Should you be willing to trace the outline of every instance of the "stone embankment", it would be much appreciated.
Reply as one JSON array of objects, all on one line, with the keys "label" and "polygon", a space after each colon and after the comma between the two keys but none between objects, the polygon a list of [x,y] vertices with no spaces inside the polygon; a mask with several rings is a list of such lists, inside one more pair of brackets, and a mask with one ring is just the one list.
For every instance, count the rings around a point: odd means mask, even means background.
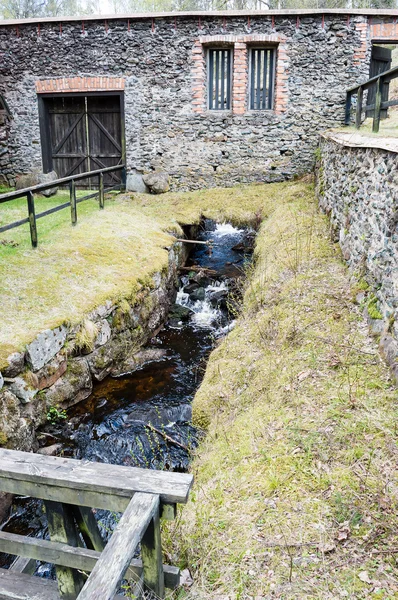
[{"label": "stone embankment", "polygon": [[359,283],[357,300],[363,307],[372,331],[380,337],[380,351],[392,370],[398,382],[398,210],[396,202],[398,195],[398,175],[397,168],[398,140],[366,137],[348,133],[326,133],[321,137],[316,170],[317,180],[317,194],[320,206],[329,216],[336,241],[340,244],[343,254]]},{"label": "stone embankment", "polygon": [[48,411],[53,407],[57,410],[65,409],[85,399],[90,395],[94,383],[102,380],[109,375],[117,376],[134,370],[151,359],[151,350],[140,350],[163,324],[176,293],[176,281],[178,268],[184,263],[187,257],[186,245],[177,242],[169,251],[168,267],[164,272],[155,274],[150,285],[143,287],[134,299],[110,300],[87,315],[85,319],[76,326],[61,324],[54,329],[43,331],[26,347],[25,351],[11,354],[0,374],[0,445],[21,450],[37,450],[36,429],[46,422]]}]

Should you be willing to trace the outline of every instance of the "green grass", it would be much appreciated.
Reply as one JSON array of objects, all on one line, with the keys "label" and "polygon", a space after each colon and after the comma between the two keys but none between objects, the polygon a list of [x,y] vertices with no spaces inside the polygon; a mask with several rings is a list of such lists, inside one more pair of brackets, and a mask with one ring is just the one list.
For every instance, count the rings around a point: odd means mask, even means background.
[{"label": "green grass", "polygon": [[177,524],[166,530],[169,553],[191,569],[195,582],[188,598],[280,598],[287,599],[398,598],[397,554],[398,508],[397,392],[352,299],[349,275],[337,248],[331,244],[326,219],[320,215],[310,188],[293,187],[293,195],[275,195],[273,212],[264,222],[258,235],[254,267],[249,271],[242,312],[237,326],[211,354],[202,385],[193,402],[194,422],[207,428],[192,465],[195,481],[192,495]]},{"label": "green grass", "polygon": [[[117,302],[125,298],[133,301],[141,287],[150,283],[151,275],[166,268],[168,263],[168,249],[182,232],[180,225],[198,222],[202,214],[220,220],[228,219],[237,222],[257,221],[273,210],[274,197],[288,195],[303,184],[258,185],[175,194],[171,193],[160,196],[121,195],[107,199],[105,210],[100,211],[96,200],[90,200],[78,205],[78,224],[71,227],[69,209],[38,220],[38,249],[31,248],[28,224],[0,235],[0,279],[2,287],[2,302],[0,308],[0,370],[10,352],[23,349],[40,331],[65,322],[75,324],[82,322],[91,310],[108,299]],[[0,224],[6,224],[26,216],[26,207],[24,199],[0,205]],[[68,195],[66,191],[50,199],[36,198],[36,213],[67,200]]]}]

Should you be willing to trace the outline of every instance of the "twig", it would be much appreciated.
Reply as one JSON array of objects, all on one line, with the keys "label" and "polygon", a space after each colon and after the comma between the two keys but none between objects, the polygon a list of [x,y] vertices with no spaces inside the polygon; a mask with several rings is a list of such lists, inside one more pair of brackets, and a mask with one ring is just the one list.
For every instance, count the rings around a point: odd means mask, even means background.
[{"label": "twig", "polygon": [[151,424],[146,424],[145,427],[148,428],[153,431],[160,435],[166,440],[182,448],[188,452],[189,452],[189,448],[185,445],[172,438],[162,431],[156,428]]},{"label": "twig", "polygon": [[184,267],[180,267],[180,270],[184,271],[203,272],[209,275],[214,275],[215,277],[218,273],[215,270],[203,267],[197,266],[182,266]]},{"label": "twig", "polygon": [[194,244],[200,244],[210,246],[214,245],[213,244],[213,242],[211,240],[207,241],[200,241],[196,240],[184,239],[176,238],[175,241],[178,242]]}]

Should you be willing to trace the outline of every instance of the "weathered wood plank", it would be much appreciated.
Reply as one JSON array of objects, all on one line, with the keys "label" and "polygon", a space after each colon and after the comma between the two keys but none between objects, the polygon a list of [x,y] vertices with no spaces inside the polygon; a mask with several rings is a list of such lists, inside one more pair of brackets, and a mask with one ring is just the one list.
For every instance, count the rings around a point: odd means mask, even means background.
[{"label": "weathered wood plank", "polygon": [[[58,500],[78,505],[113,510],[122,510],[127,506],[124,501],[122,509],[116,507],[117,503],[110,503],[112,496],[130,499],[135,492],[158,494],[164,503],[186,503],[193,480],[192,475],[180,473],[166,472],[92,462],[60,457],[52,457],[36,454],[4,449],[0,449],[0,490],[54,500]],[[62,488],[64,498],[58,495]],[[33,483],[33,486],[23,485]]]},{"label": "weathered wood plank", "polygon": [[[36,560],[31,558],[26,557],[21,555],[17,557],[10,567],[10,569],[16,573],[24,573],[33,575],[35,571],[36,567]],[[1,551],[13,555],[19,555],[19,552],[11,552],[7,543]]]},{"label": "weathered wood plank", "polygon": [[[13,564],[11,569],[17,573],[27,572],[32,573],[35,571],[25,571],[26,564],[32,563],[34,569],[36,565],[35,561],[38,560],[75,569],[79,569],[88,572],[92,571],[100,557],[101,553],[97,551],[78,547],[73,547],[61,542],[57,542],[39,539],[6,532],[0,530],[0,552],[5,552],[12,555],[17,555],[21,558]],[[165,586],[170,589],[175,589],[179,584],[179,568],[167,565],[163,565],[165,580]],[[132,559],[129,565],[126,573],[126,577],[132,577],[136,579],[141,576],[143,569],[143,562],[139,559]]]},{"label": "weathered wood plank", "polygon": [[377,133],[379,132],[381,113],[382,96],[383,88],[383,81],[379,76],[376,86],[375,105],[373,121],[372,130],[373,133]]},{"label": "weathered wood plank", "polygon": [[0,599],[5,600],[9,599],[16,600],[60,600],[58,589],[55,581],[36,577],[29,575],[8,570],[0,569]]},{"label": "weathered wood plank", "polygon": [[[0,569],[0,600],[61,600],[58,590],[56,582],[52,580],[35,577],[22,573],[18,573],[8,570]],[[114,596],[114,600],[126,600],[126,596]]]},{"label": "weathered wood plank", "polygon": [[91,509],[87,507],[79,507],[73,506],[72,508],[76,521],[87,547],[100,552],[104,549],[105,545],[98,527],[97,522]]},{"label": "weathered wood plank", "polygon": [[78,597],[78,600],[108,600],[116,593],[133,555],[141,539],[149,524],[159,510],[159,496],[138,492],[134,496],[123,515],[97,563]]},{"label": "weathered wood plank", "polygon": [[[49,531],[51,540],[58,542],[65,542],[70,546],[77,548],[80,541],[77,532],[72,510],[70,506],[54,502],[46,501],[45,506],[47,517]],[[80,571],[59,565],[57,565],[56,570],[59,593],[63,600],[75,600],[85,583],[85,579]]]},{"label": "weathered wood plank", "polygon": [[164,598],[164,577],[162,559],[162,552],[160,526],[159,510],[156,510],[155,514],[145,532],[141,541],[141,553],[143,565],[144,585],[151,590],[160,598]]},{"label": "weathered wood plank", "polygon": [[358,130],[359,129],[361,125],[362,108],[363,102],[363,88],[359,87],[357,94],[356,115],[355,122],[355,126]]}]

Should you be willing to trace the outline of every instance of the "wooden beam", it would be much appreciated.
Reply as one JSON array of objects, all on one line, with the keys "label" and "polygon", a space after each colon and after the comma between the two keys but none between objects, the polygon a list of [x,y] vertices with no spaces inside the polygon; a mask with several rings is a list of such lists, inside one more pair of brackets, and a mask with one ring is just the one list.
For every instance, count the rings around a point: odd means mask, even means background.
[{"label": "wooden beam", "polygon": [[36,218],[35,213],[34,198],[33,194],[30,190],[27,194],[28,211],[29,215],[29,220],[31,240],[32,247],[37,247],[38,239],[37,235]]},{"label": "wooden beam", "polygon": [[355,125],[356,128],[359,129],[361,125],[362,106],[363,98],[363,91],[362,87],[359,87],[357,94],[356,114]]},{"label": "wooden beam", "polygon": [[383,85],[384,85],[383,81],[379,76],[376,86],[375,105],[373,121],[372,130],[373,133],[377,133],[379,132],[381,113],[382,95],[383,89]]},{"label": "wooden beam", "polygon": [[87,547],[93,550],[100,552],[104,549],[105,545],[98,527],[97,522],[91,509],[87,507],[79,507],[73,506],[72,509],[76,522],[79,528]]},{"label": "wooden beam", "polygon": [[159,510],[159,496],[152,494],[136,493],[120,520],[114,532],[77,599],[78,600],[108,600],[116,593],[134,553],[151,521]]},{"label": "wooden beam", "polygon": [[[83,548],[70,546],[65,543],[51,541],[0,531],[0,551],[21,557],[12,566],[10,570],[20,573],[33,573],[36,565],[35,561],[39,560],[53,564],[89,572],[93,570],[101,555],[99,551]],[[170,589],[175,589],[179,584],[179,568],[167,565],[163,565],[165,580],[165,586]],[[126,577],[140,578],[143,571],[143,562],[139,559],[132,559],[126,572]],[[26,571],[25,566],[31,562],[34,568]]]},{"label": "wooden beam", "polygon": [[143,566],[144,583],[146,588],[154,592],[158,598],[163,598],[165,589],[162,559],[162,552],[160,528],[159,510],[157,510],[154,515],[141,540],[141,551]]},{"label": "wooden beam", "polygon": [[[46,501],[45,506],[48,524],[48,528],[51,540],[57,542],[66,543],[70,546],[75,547],[78,551],[79,539],[71,507],[57,502]],[[85,579],[80,570],[72,569],[68,567],[57,565],[56,570],[59,593],[63,600],[75,600],[84,585]]]},{"label": "wooden beam", "polygon": [[135,492],[158,494],[164,503],[186,503],[193,480],[192,475],[180,473],[151,470],[58,457],[52,457],[13,450],[0,449],[0,490],[45,499],[54,500],[77,505],[120,511],[125,509]]}]

